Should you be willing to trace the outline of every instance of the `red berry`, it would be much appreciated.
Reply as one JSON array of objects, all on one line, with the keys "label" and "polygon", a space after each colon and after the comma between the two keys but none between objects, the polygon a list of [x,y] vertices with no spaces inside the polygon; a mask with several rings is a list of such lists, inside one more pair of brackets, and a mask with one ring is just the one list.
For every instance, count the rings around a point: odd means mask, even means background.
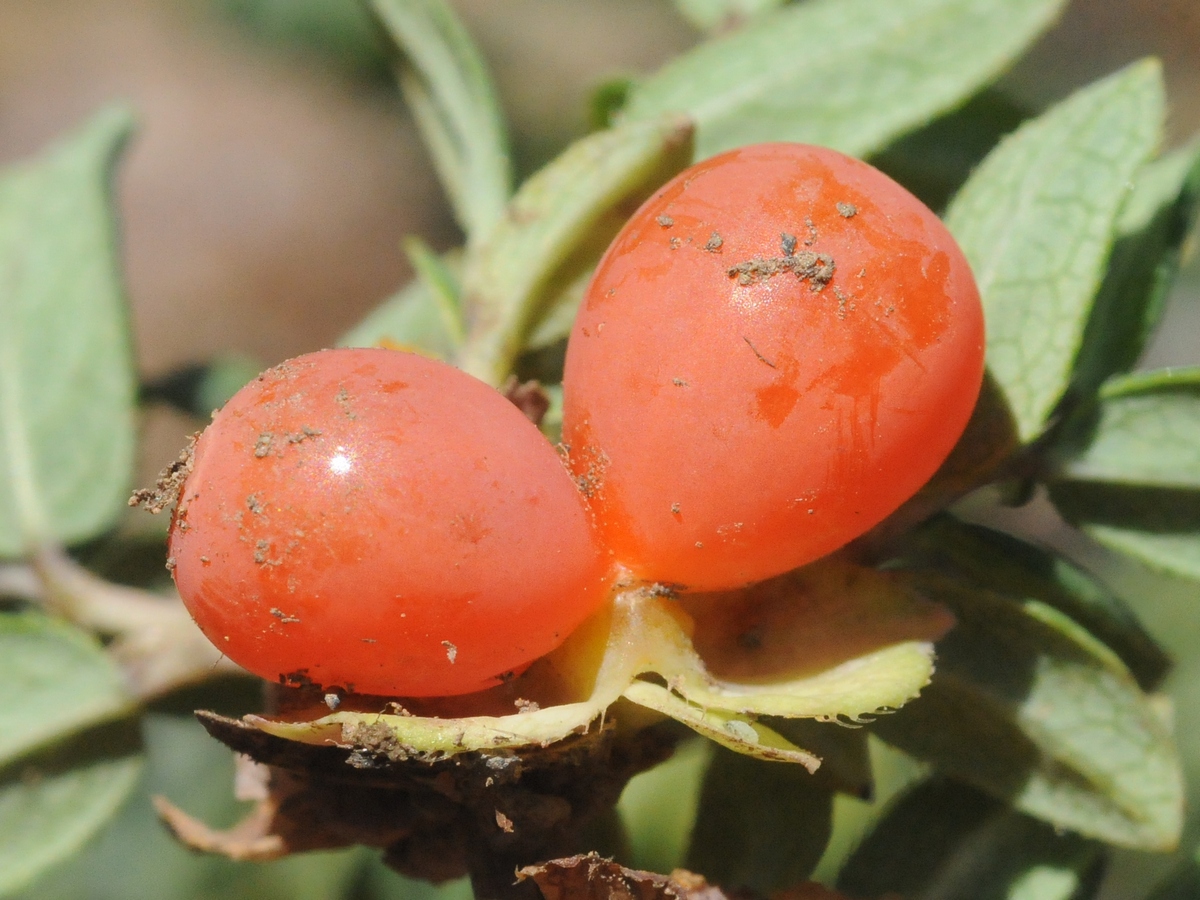
[{"label": "red berry", "polygon": [[477,691],[550,651],[605,600],[603,561],[584,502],[554,449],[520,412],[491,387],[441,362],[391,350],[359,349],[317,352],[281,364],[242,389],[217,415],[195,445],[193,467],[182,490],[168,545],[180,594],[205,635],[234,661],[262,677],[395,696],[437,696]]},{"label": "red berry", "polygon": [[703,590],[724,589],[765,579],[823,556],[861,534],[891,513],[932,475],[960,436],[975,403],[983,372],[983,323],[978,293],[966,261],[945,227],[924,205],[878,170],[831,150],[796,144],[763,144],[726,153],[685,170],[642,206],[609,248],[588,289],[570,338],[564,382],[564,437],[575,473],[592,497],[604,540],[618,559],[642,578]]}]

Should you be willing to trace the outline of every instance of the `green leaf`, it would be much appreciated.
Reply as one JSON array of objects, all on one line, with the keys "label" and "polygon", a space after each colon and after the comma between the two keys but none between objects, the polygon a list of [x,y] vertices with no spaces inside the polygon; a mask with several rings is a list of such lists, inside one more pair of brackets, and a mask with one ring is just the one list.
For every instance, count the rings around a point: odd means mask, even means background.
[{"label": "green leaf", "polygon": [[1189,859],[1182,864],[1149,895],[1148,900],[1193,900],[1200,895],[1200,864],[1193,859]]},{"label": "green leaf", "polygon": [[123,110],[111,109],[95,117],[89,125],[36,160],[0,173],[0,558],[23,555],[41,543],[81,541],[102,532],[125,506],[133,467],[135,381],[127,315],[117,262],[110,193],[111,171],[131,129],[131,117]]},{"label": "green leaf", "polygon": [[461,290],[455,268],[440,256],[421,238],[414,235],[406,238],[402,244],[418,279],[424,284],[442,320],[443,329],[456,347],[461,345],[465,336],[461,305]]},{"label": "green leaf", "polygon": [[858,157],[866,155],[964,101],[1001,72],[1055,19],[1064,4],[1059,0],[908,0],[810,0],[763,16],[744,29],[709,42],[684,55],[635,88],[625,112],[630,119],[641,119],[667,112],[684,112],[697,122],[697,159],[754,142],[788,140],[829,146]]},{"label": "green leaf", "polygon": [[687,165],[691,155],[691,125],[675,115],[621,126],[582,138],[522,185],[499,224],[477,251],[468,255],[463,279],[464,306],[469,325],[467,342],[461,354],[462,368],[489,383],[502,384],[535,328],[549,313],[564,287],[592,268],[630,213],[654,190]]},{"label": "green leaf", "polygon": [[1200,581],[1200,368],[1182,368],[1139,373],[1110,379],[1101,389],[1096,403],[1073,419],[1056,451],[1061,455],[1076,453],[1064,460],[1050,485],[1050,497],[1063,515],[1100,542],[1155,569]]},{"label": "green leaf", "polygon": [[399,70],[399,84],[430,152],[458,220],[472,244],[484,238],[501,215],[511,193],[511,166],[505,123],[483,59],[449,4],[441,0],[371,0],[371,5],[400,48],[404,58]]},{"label": "green leaf", "polygon": [[1133,178],[1159,144],[1163,114],[1163,87],[1159,63],[1152,60],[1137,63],[1080,91],[1016,131],[992,152],[962,189],[947,211],[947,223],[969,259],[981,291],[988,327],[987,364],[1008,397],[1023,441],[1038,437],[1067,386],[1111,246],[1115,222]]},{"label": "green leaf", "polygon": [[1062,465],[1059,476],[1080,480],[1111,482],[1200,490],[1200,367],[1151,371],[1111,379],[1101,389],[1088,434],[1074,437],[1075,443],[1086,443],[1085,447]]},{"label": "green leaf", "polygon": [[1128,605],[1093,577],[1060,555],[1009,535],[943,515],[910,534],[902,552],[909,565],[929,566],[961,581],[1012,599],[1015,604],[1032,599],[1050,606],[1075,620],[1119,656],[1145,690],[1154,689],[1170,669],[1170,657],[1145,630]]},{"label": "green leaf", "polygon": [[685,867],[704,874],[708,879],[726,886],[745,886],[764,894],[805,880],[818,862],[830,837],[833,791],[801,766],[784,765],[754,759],[725,749],[718,749],[706,773]]},{"label": "green leaf", "polygon": [[114,736],[106,729],[71,747],[19,761],[0,770],[0,896],[7,896],[23,888],[39,874],[76,853],[92,835],[116,813],[133,788],[140,769],[140,758],[132,747],[128,728]]},{"label": "green leaf", "polygon": [[152,808],[151,795],[165,795],[209,822],[235,822],[246,810],[233,796],[234,760],[227,748],[211,739],[190,716],[151,715],[142,720],[147,742],[145,772],[130,801],[81,854],[51,872],[18,896],[23,900],[201,900],[334,900],[395,898],[401,900],[470,899],[469,888],[463,893],[463,881],[450,883],[459,889],[455,894],[384,871],[377,850],[363,848],[347,851],[298,854],[281,860],[250,864],[190,851],[171,837]]},{"label": "green leaf", "polygon": [[1200,491],[1107,482],[1064,480],[1049,484],[1050,498],[1063,517],[1103,545],[1138,561],[1149,568],[1169,575],[1200,581]]},{"label": "green leaf", "polygon": [[114,663],[91,637],[73,627],[39,614],[0,614],[0,682],[6,686],[0,697],[0,766],[8,763],[21,755],[69,733],[127,714],[133,705]]},{"label": "green leaf", "polygon": [[[431,280],[417,277],[378,307],[338,340],[338,345],[346,347],[366,347],[379,346],[414,350],[444,360],[452,357],[460,343],[451,326],[444,302]],[[440,270],[454,280],[461,269],[461,253],[451,252],[440,258]]]},{"label": "green leaf", "polygon": [[1014,131],[1031,113],[997,88],[986,88],[962,106],[936,119],[918,130],[902,136],[871,157],[871,163],[904,185],[932,209],[941,211],[978,165],[1005,135]]},{"label": "green leaf", "polygon": [[683,865],[698,807],[702,782],[715,750],[715,745],[709,740],[695,739],[681,744],[669,760],[631,779],[622,793],[617,808],[629,839],[630,851],[629,864],[635,868],[658,872],[668,872]]},{"label": "green leaf", "polygon": [[872,897],[891,892],[910,900],[1079,900],[1091,896],[1103,873],[1103,850],[1097,843],[1063,832],[1013,811],[1005,804],[967,786],[935,777],[903,795],[849,859],[838,879],[837,887],[853,896]]},{"label": "green leaf", "polygon": [[821,766],[813,776],[832,790],[862,800],[870,798],[874,793],[874,780],[868,746],[869,733],[866,729],[849,727],[840,722],[836,723],[807,719],[786,719],[771,717],[765,723],[787,740],[812,752],[822,760]]},{"label": "green leaf", "polygon": [[1148,338],[1161,318],[1167,294],[1179,267],[1182,246],[1195,221],[1200,204],[1200,141],[1142,167],[1116,223],[1116,238],[1104,280],[1097,295],[1075,367],[1073,390],[1088,396],[1109,376],[1129,370],[1142,354]]},{"label": "green leaf", "polygon": [[682,16],[695,27],[706,32],[722,31],[741,26],[748,20],[786,4],[789,0],[675,0],[675,6]]},{"label": "green leaf", "polygon": [[921,697],[893,716],[881,718],[873,727],[881,737],[944,772],[1010,802],[1019,810],[1054,825],[1118,845],[1142,849],[1170,849],[1177,843],[1182,822],[1182,773],[1169,726],[1115,655],[1067,617],[1037,600],[1015,605],[1009,599],[931,572],[912,573],[916,584],[931,597],[950,606],[959,623],[938,646],[938,673]]},{"label": "green leaf", "polygon": [[347,72],[361,78],[386,79],[390,73],[385,41],[363,4],[354,0],[211,0],[210,5],[260,41],[288,49],[315,51]]}]

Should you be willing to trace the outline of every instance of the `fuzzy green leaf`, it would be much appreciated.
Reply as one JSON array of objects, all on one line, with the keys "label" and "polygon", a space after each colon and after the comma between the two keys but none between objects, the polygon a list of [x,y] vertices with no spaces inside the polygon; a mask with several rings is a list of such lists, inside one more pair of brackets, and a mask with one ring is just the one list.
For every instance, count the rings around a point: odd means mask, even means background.
[{"label": "fuzzy green leaf", "polygon": [[1152,371],[1111,379],[1101,389],[1095,414],[1087,434],[1074,440],[1087,444],[1078,454],[1064,463],[1060,475],[1072,479],[1200,490],[1200,367]]},{"label": "fuzzy green leaf", "polygon": [[1058,451],[1065,454],[1074,448],[1075,455],[1063,461],[1057,479],[1050,484],[1051,498],[1062,514],[1102,543],[1157,570],[1200,581],[1200,367],[1146,372],[1112,379],[1102,387],[1096,404],[1073,421]]},{"label": "fuzzy green leaf", "polygon": [[1175,576],[1200,581],[1200,490],[1155,487],[1107,482],[1070,480],[1050,484],[1050,497],[1062,515],[1103,545],[1135,559],[1151,569]]},{"label": "fuzzy green leaf", "polygon": [[1144,629],[1128,605],[1085,571],[1053,552],[992,529],[968,524],[944,514],[911,534],[905,542],[904,555],[909,565],[930,566],[945,573],[951,573],[959,580],[1010,598],[1013,604],[1033,600],[1049,605],[1075,620],[1118,655],[1145,690],[1156,688],[1171,666],[1168,655]]},{"label": "fuzzy green leaf", "polygon": [[784,5],[789,0],[675,0],[675,6],[683,17],[698,29],[708,32],[721,31],[740,26],[747,21],[768,11]]},{"label": "fuzzy green leaf", "polygon": [[140,759],[129,746],[107,750],[91,740],[88,746],[77,745],[68,752],[44,755],[0,770],[0,897],[15,893],[48,868],[71,857],[116,812],[132,790],[140,769]]},{"label": "fuzzy green leaf", "polygon": [[1157,147],[1161,135],[1164,99],[1160,65],[1153,60],[1137,63],[1082,90],[1017,130],[988,156],[949,207],[946,221],[969,259],[981,291],[988,326],[987,355],[989,368],[1007,395],[1024,442],[1037,438],[1067,386],[1111,246],[1115,223],[1134,176]]},{"label": "fuzzy green leaf", "polygon": [[133,705],[116,666],[90,636],[56,620],[33,613],[0,615],[0,682],[6,686],[0,698],[0,765],[5,765],[21,755],[66,734],[128,713]]},{"label": "fuzzy green leaf", "polygon": [[511,169],[506,128],[491,80],[479,51],[449,5],[443,0],[371,0],[371,5],[400,48],[403,58],[399,71],[400,86],[427,145],[458,220],[472,244],[483,238],[498,220],[511,193]]},{"label": "fuzzy green leaf", "polygon": [[546,318],[563,288],[592,267],[631,211],[662,183],[686,166],[691,154],[691,125],[675,115],[620,126],[582,138],[523,184],[498,224],[476,252],[468,254],[463,277],[464,310],[468,321],[468,338],[460,357],[463,369],[489,383],[502,384],[535,328]]},{"label": "fuzzy green leaf", "polygon": [[1071,900],[1090,895],[1103,873],[1103,851],[1099,845],[1013,811],[1005,804],[965,785],[937,778],[921,784],[899,799],[851,857],[838,878],[838,888],[853,896],[873,897],[892,892],[909,900]]},{"label": "fuzzy green leaf", "polygon": [[686,866],[717,883],[749,887],[763,894],[806,880],[820,858],[830,837],[833,793],[827,785],[799,766],[781,765],[752,758],[719,748],[705,776]]},{"label": "fuzzy green leaf", "polygon": [[886,0],[811,0],[764,15],[748,27],[709,42],[679,58],[633,89],[626,111],[628,118],[640,119],[671,111],[686,113],[697,122],[697,158],[704,158],[733,147],[761,141],[792,140],[829,146],[856,156],[866,155],[964,101],[1006,68],[1056,17],[1064,4],[1058,0],[913,0],[900,4]]},{"label": "fuzzy green leaf", "polygon": [[1145,849],[1169,849],[1177,843],[1182,822],[1182,775],[1170,728],[1116,656],[1065,615],[1036,600],[1014,605],[1011,600],[931,572],[912,573],[922,591],[953,609],[959,624],[938,646],[938,674],[920,698],[893,716],[881,718],[874,727],[881,737],[948,774],[1008,801],[1019,810],[1054,825],[1121,846]]},{"label": "fuzzy green leaf", "polygon": [[1031,115],[1030,111],[996,88],[986,88],[960,107],[917,130],[901,137],[870,158],[871,162],[910,190],[932,209],[942,210],[979,164],[1005,135],[1012,132]]},{"label": "fuzzy green leaf", "polygon": [[38,159],[0,173],[0,557],[21,555],[43,542],[74,542],[96,536],[125,508],[133,465],[135,381],[127,315],[117,262],[110,193],[111,169],[132,128],[128,113],[110,109]]},{"label": "fuzzy green leaf", "polygon": [[1195,222],[1200,203],[1200,141],[1142,167],[1116,223],[1116,242],[1086,330],[1074,375],[1074,391],[1088,396],[1107,378],[1130,369],[1141,355],[1149,336],[1161,318],[1166,297],[1179,265],[1183,243]]},{"label": "fuzzy green leaf", "polygon": [[682,743],[669,760],[632,778],[622,793],[617,808],[628,836],[630,852],[629,864],[636,868],[658,872],[668,872],[683,865],[696,816],[704,774],[717,747],[709,740],[695,739]]}]

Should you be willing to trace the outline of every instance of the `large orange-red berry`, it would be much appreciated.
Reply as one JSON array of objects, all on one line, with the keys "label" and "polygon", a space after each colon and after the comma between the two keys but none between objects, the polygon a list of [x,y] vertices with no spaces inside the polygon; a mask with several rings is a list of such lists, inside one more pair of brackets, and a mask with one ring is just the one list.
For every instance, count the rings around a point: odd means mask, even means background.
[{"label": "large orange-red berry", "polygon": [[564,437],[575,473],[591,497],[604,540],[617,559],[643,578],[703,590],[724,589],[774,576],[831,552],[886,518],[933,474],[965,428],[982,381],[984,340],[981,305],[969,267],[948,231],[929,209],[879,170],[829,149],[780,143],[746,147],[709,159],[681,173],[641,207],[610,246],[588,288],[570,338],[564,382]]},{"label": "large orange-red berry", "polygon": [[242,389],[218,414],[195,444],[193,466],[181,494],[168,545],[178,590],[201,629],[231,659],[263,678],[397,696],[451,695],[482,689],[554,648],[605,600],[606,556],[598,547],[585,504],[554,449],[519,411],[491,387],[443,363],[388,349],[327,350],[284,362]]}]

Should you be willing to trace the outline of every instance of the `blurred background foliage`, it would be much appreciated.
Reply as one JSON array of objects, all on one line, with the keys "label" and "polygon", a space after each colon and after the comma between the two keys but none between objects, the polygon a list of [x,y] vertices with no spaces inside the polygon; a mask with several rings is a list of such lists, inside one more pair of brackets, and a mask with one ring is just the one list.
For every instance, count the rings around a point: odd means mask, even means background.
[{"label": "blurred background foliage", "polygon": [[[123,99],[138,111],[139,132],[121,172],[118,195],[139,368],[148,398],[176,400],[147,407],[138,483],[148,483],[204,419],[179,412],[179,404],[203,412],[262,366],[328,344],[410,277],[400,238],[415,232],[441,250],[460,242],[431,166],[394,86],[380,33],[355,0],[0,0],[0,165],[32,154],[110,100]],[[189,717],[197,704],[236,714],[258,706],[257,685],[230,677],[196,697],[182,692],[160,702],[144,724],[148,763],[133,802],[75,859],[20,895],[26,898],[413,898],[470,896],[463,882],[435,889],[393,875],[367,851],[313,854],[268,864],[242,864],[190,854],[172,841],[154,817],[149,796],[162,793],[215,826],[235,822],[240,808],[230,795],[234,763]],[[650,72],[700,39],[702,28],[726,28],[701,0],[455,0],[455,7],[488,59],[511,127],[518,179],[530,173],[590,127],[596,89],[624,75]],[[999,135],[1069,91],[1148,53],[1163,59],[1171,107],[1167,142],[1177,142],[1200,129],[1200,9],[1194,0],[1075,0],[1062,19],[1006,77],[959,112],[889,147],[877,161],[939,208]],[[850,856],[878,864],[881,848],[858,840],[886,808],[903,834],[903,816],[920,803],[958,810],[957,835],[1004,834],[997,847],[1054,840],[971,790],[929,783],[890,809],[887,804],[922,775],[919,765],[872,741],[875,787],[871,801],[838,796],[830,814],[831,842],[815,873],[829,880]],[[1144,623],[1176,658],[1166,686],[1172,701],[1191,798],[1200,797],[1200,616],[1195,615],[1195,587],[1106,560],[1101,575],[1136,604]],[[626,862],[662,871],[683,863],[690,812],[706,802],[701,776],[714,750],[692,743],[665,766],[634,780],[621,804],[634,828],[621,848]],[[1200,841],[1200,813],[1194,802],[1180,853],[1164,856],[1116,850],[1099,896],[1110,899],[1146,896],[1147,887],[1177,874],[1159,898],[1200,896],[1192,850]],[[162,581],[161,521],[136,515],[118,535],[82,548],[83,560],[98,573],[138,583]],[[1164,327],[1142,362],[1146,367],[1191,363],[1200,349],[1200,260],[1193,258],[1177,282]],[[1011,513],[1013,524],[1088,561],[1088,551],[1039,503]],[[1064,854],[1084,854],[1078,871],[1088,873],[1086,848],[1057,846]],[[896,845],[889,852],[931,853],[930,847]],[[1001,860],[976,860],[1002,874]],[[869,892],[873,885],[854,883],[846,890]]]}]

